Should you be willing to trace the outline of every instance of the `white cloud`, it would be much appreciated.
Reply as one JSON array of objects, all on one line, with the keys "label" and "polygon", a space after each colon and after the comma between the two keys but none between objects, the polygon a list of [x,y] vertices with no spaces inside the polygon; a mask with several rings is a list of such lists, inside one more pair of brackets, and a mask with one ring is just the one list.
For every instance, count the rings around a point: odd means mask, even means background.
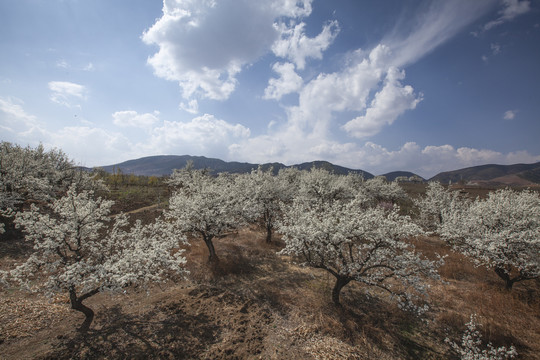
[{"label": "white cloud", "polygon": [[294,64],[290,63],[275,63],[272,68],[275,72],[279,74],[280,78],[271,78],[268,83],[268,85],[264,92],[263,99],[272,99],[279,100],[283,96],[287,94],[296,92],[301,89],[303,82],[302,78],[295,72]]},{"label": "white cloud", "polygon": [[324,159],[336,164],[355,169],[360,169],[378,175],[397,170],[411,171],[429,179],[440,172],[490,163],[502,164],[531,163],[540,161],[540,155],[532,155],[525,151],[511,152],[506,154],[486,149],[478,149],[465,147],[455,148],[451,145],[431,146],[421,147],[413,142],[408,142],[396,150],[391,150],[372,142],[367,142],[362,145],[351,143],[341,143],[322,140],[318,141],[300,136],[296,136],[296,143],[288,142],[286,138],[276,138],[267,135],[256,138],[252,138],[242,143],[237,143],[229,148],[232,157],[239,161],[260,162],[272,162],[277,161],[290,165],[303,162]]},{"label": "white cloud", "polygon": [[120,133],[108,131],[100,128],[83,126],[77,126],[75,127],[65,127],[56,132],[44,132],[40,134],[41,140],[48,147],[58,147],[62,150],[78,163],[84,166],[93,166],[114,164],[131,158],[138,157],[137,148],[125,136]]},{"label": "white cloud", "polygon": [[298,69],[304,69],[306,62],[306,58],[322,59],[322,52],[328,48],[339,32],[339,26],[337,21],[332,21],[325,25],[320,34],[313,38],[307,37],[305,33],[305,23],[288,25],[284,23],[277,23],[273,25],[280,34],[280,38],[272,46],[272,50],[276,56],[289,59],[295,63]]},{"label": "white cloud", "polygon": [[516,17],[523,14],[528,13],[531,9],[529,0],[502,0],[503,9],[499,11],[499,17],[495,20],[489,22],[484,25],[484,30],[489,30],[504,23],[512,20]]},{"label": "white cloud", "polygon": [[505,112],[503,118],[506,120],[511,120],[515,119],[515,118],[517,114],[517,110],[509,110]]},{"label": "white cloud", "polygon": [[411,86],[403,86],[400,81],[405,78],[405,71],[399,71],[396,67],[391,67],[387,73],[384,86],[380,91],[376,93],[374,98],[364,115],[358,117],[346,123],[343,127],[350,135],[359,138],[368,137],[377,134],[384,126],[392,124],[396,119],[399,116],[407,110],[415,109],[417,104],[422,100],[421,95],[417,96]]},{"label": "white cloud", "polygon": [[493,0],[456,0],[452,1],[433,1],[425,13],[418,15],[417,19],[421,19],[421,21],[415,22],[413,27],[409,31],[402,27],[398,27],[381,42],[391,48],[394,55],[392,59],[392,65],[400,67],[413,63],[427,54],[451,38],[462,29],[486,13],[493,5]]},{"label": "white cloud", "polygon": [[50,97],[51,101],[69,107],[77,106],[71,102],[78,99],[82,100],[86,99],[86,95],[87,91],[86,87],[82,85],[70,82],[60,81],[52,81],[47,84],[52,93]]},{"label": "white cloud", "polygon": [[64,127],[55,131],[50,131],[33,115],[28,114],[22,107],[23,101],[0,97],[0,128],[1,140],[9,141],[24,146],[36,146],[41,143],[47,148],[59,148],[80,164],[89,166],[102,165],[127,160],[129,156],[137,154],[137,147],[133,145],[121,134],[104,130],[99,128],[87,126]]},{"label": "white cloud", "polygon": [[4,113],[4,115],[2,118],[2,123],[12,120],[22,121],[26,123],[35,123],[36,119],[34,115],[27,114],[21,105],[25,104],[19,99],[15,99],[10,97],[6,98],[0,97],[0,111]]},{"label": "white cloud", "polygon": [[147,143],[139,144],[140,147],[154,153],[183,154],[187,153],[192,154],[205,154],[222,158],[226,157],[228,153],[227,149],[229,145],[241,140],[249,138],[250,134],[250,130],[244,126],[239,124],[232,124],[220,119],[216,119],[213,115],[205,114],[186,122],[164,121],[162,125],[153,129],[151,137]]},{"label": "white cloud", "polygon": [[157,45],[160,49],[147,60],[157,76],[170,80],[178,81],[183,90],[183,96],[187,99],[198,93],[203,97],[219,100],[227,99],[234,90],[237,82],[236,77],[244,65],[248,64],[267,52],[279,35],[273,24],[278,17],[293,17],[308,16],[311,11],[311,0],[294,1],[290,0],[261,1],[243,0],[226,0],[218,2],[211,0],[164,0],[163,15],[153,26],[143,33],[142,40],[149,45]]},{"label": "white cloud", "polygon": [[198,101],[195,99],[188,101],[188,105],[183,102],[180,103],[179,107],[183,110],[192,114],[197,114],[199,110],[198,107]]},{"label": "white cloud", "polygon": [[159,120],[158,116],[159,112],[139,114],[135,111],[129,110],[127,111],[119,111],[112,114],[114,120],[113,121],[114,124],[121,127],[135,127],[145,129],[151,129],[153,125],[157,123]]},{"label": "white cloud", "polygon": [[[415,107],[422,97],[416,95],[412,87],[407,85],[402,85],[400,81],[404,79],[405,73],[394,67],[389,65],[392,53],[389,47],[382,45],[378,45],[371,52],[367,53],[359,50],[352,54],[349,63],[340,71],[329,74],[320,74],[314,79],[306,84],[299,92],[299,105],[288,108],[288,114],[289,128],[295,128],[306,133],[323,138],[327,137],[336,113],[347,112],[355,112],[360,115],[347,123],[344,128],[351,136],[362,137],[371,136],[377,133],[386,125],[393,123],[397,117],[407,110]],[[373,98],[372,93],[376,92]]]},{"label": "white cloud", "polygon": [[[377,175],[396,170],[408,170],[428,178],[440,172],[489,163],[506,164],[539,162],[540,155],[533,155],[525,151],[502,153],[487,149],[478,149],[466,147],[456,148],[450,145],[430,146],[421,147],[413,142],[407,142],[395,151],[369,141],[364,144],[346,143],[330,140],[328,135],[315,132],[303,132],[291,124],[264,135],[253,137],[248,128],[240,124],[233,124],[206,114],[185,122],[164,121],[152,130],[148,138],[134,143],[121,133],[92,126],[69,126],[52,132],[43,128],[35,117],[24,110],[22,102],[12,99],[0,98],[0,125],[3,131],[6,124],[19,124],[10,132],[2,131],[2,139],[33,147],[42,142],[47,148],[59,147],[78,163],[87,166],[107,165],[144,156],[162,154],[190,154],[210,156],[227,160],[246,161],[257,163],[280,161],[287,165],[321,159],[352,168],[365,170]],[[141,114],[127,111],[115,113],[123,124],[139,125],[154,124],[153,116],[158,114]]]}]

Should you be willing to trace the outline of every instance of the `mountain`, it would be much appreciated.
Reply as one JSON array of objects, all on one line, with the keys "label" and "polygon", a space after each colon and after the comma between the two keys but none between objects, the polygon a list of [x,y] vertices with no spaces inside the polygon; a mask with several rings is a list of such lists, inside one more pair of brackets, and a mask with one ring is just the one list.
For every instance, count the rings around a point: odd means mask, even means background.
[{"label": "mountain", "polygon": [[[172,155],[164,155],[160,156],[153,156],[127,161],[117,164],[98,167],[110,173],[120,170],[123,174],[129,174],[151,176],[160,176],[172,174],[173,170],[185,167],[188,161],[192,161],[195,169],[211,169],[213,173],[217,174],[222,172],[235,173],[247,173],[258,168],[259,164],[244,163],[236,162],[228,162],[218,159],[201,156],[196,156],[184,155],[180,156]],[[314,168],[323,168],[338,174],[356,173],[362,175],[365,179],[369,179],[375,176],[362,170],[356,170],[334,165],[325,161],[313,161],[291,166],[301,170]],[[272,168],[274,173],[277,173],[280,169],[290,167],[280,163],[267,163],[261,165],[264,170]]]},{"label": "mountain", "polygon": [[357,170],[351,169],[333,164],[326,161],[311,161],[313,162],[308,162],[296,165],[290,166],[302,170],[308,170],[314,167],[319,169],[320,168],[325,169],[336,174],[341,175],[346,175],[352,173],[360,175],[364,177],[364,179],[370,179],[374,177],[374,175],[365,171],[361,170]]},{"label": "mountain", "polygon": [[387,180],[388,181],[393,181],[398,177],[405,177],[409,178],[413,177],[417,177],[423,181],[425,181],[425,179],[414,173],[406,171],[394,171],[381,175],[384,176]]},{"label": "mountain", "polygon": [[[126,174],[156,176],[171,175],[174,169],[180,169],[186,166],[188,161],[192,161],[195,169],[210,169],[216,174],[223,172],[236,173],[248,173],[257,168],[259,164],[235,162],[227,162],[220,159],[186,155],[179,156],[175,155],[163,155],[161,156],[153,156],[127,161],[117,164],[100,167],[110,173],[120,170]],[[540,184],[540,162],[532,164],[498,165],[492,164],[471,167],[440,173],[429,179],[429,181],[438,181],[443,183],[472,182],[485,185],[521,185]],[[361,175],[366,179],[374,178],[374,174],[361,170],[351,169],[333,164],[326,161],[313,161],[290,166],[279,163],[267,163],[261,165],[264,170],[272,169],[275,174],[282,168],[293,167],[303,170],[314,168],[322,168],[337,174],[355,173]],[[409,171],[395,171],[383,174],[391,182],[400,176],[419,176]]]},{"label": "mountain", "polygon": [[540,162],[532,164],[525,164],[503,165],[490,164],[465,168],[457,170],[440,173],[428,180],[433,181],[438,181],[444,183],[454,183],[462,181],[469,182],[516,185],[525,185],[533,183],[540,183]]}]

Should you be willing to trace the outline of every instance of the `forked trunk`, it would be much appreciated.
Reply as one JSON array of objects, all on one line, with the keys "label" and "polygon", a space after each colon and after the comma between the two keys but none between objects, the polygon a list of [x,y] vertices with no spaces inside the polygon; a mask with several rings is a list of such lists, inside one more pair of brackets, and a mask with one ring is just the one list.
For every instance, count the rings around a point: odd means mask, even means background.
[{"label": "forked trunk", "polygon": [[332,301],[333,301],[335,305],[340,306],[340,293],[343,287],[347,285],[352,279],[345,277],[338,276],[337,278],[336,276],[336,282],[332,291]]},{"label": "forked trunk", "polygon": [[78,330],[82,332],[87,332],[93,320],[94,316],[94,311],[90,308],[84,305],[82,302],[83,301],[90,296],[98,292],[99,291],[95,290],[80,297],[77,297],[75,288],[71,287],[69,290],[71,308],[78,311],[82,312],[85,316],[85,320],[84,321]]}]

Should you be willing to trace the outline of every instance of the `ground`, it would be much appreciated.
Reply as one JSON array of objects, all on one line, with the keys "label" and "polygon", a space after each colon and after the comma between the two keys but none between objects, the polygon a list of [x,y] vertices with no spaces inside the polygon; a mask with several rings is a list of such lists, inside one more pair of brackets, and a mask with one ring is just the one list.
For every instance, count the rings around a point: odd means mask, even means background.
[{"label": "ground", "polygon": [[[84,302],[96,311],[96,317],[88,333],[82,334],[76,330],[83,320],[82,315],[70,309],[66,296],[49,299],[14,288],[0,289],[0,359],[138,359],[454,359],[444,338],[458,342],[471,313],[477,313],[483,336],[497,346],[515,344],[522,359],[540,359],[540,281],[519,282],[510,293],[492,270],[474,267],[468,259],[453,253],[437,237],[427,237],[416,240],[415,244],[426,256],[434,258],[436,253],[448,254],[447,263],[439,270],[445,282],[433,282],[430,292],[431,310],[424,319],[401,311],[391,300],[380,294],[368,294],[362,285],[352,283],[343,289],[341,308],[333,305],[330,298],[333,279],[326,271],[303,267],[292,258],[276,255],[283,245],[278,236],[273,244],[266,244],[264,231],[248,226],[237,233],[216,241],[216,251],[220,259],[219,264],[208,264],[207,250],[201,239],[192,238],[186,252],[190,274],[184,279],[177,279],[146,289],[139,288],[127,289],[125,294],[98,294]],[[23,260],[30,249],[21,240],[0,243],[0,267],[5,268]],[[154,217],[160,209],[149,208],[131,214],[144,220]]]}]

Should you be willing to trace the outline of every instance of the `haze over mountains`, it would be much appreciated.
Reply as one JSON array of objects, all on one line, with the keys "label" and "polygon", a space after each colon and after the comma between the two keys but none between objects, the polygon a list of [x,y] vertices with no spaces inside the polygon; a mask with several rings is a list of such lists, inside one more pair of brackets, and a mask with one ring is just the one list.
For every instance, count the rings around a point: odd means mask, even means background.
[{"label": "haze over mountains", "polygon": [[[439,181],[443,183],[471,182],[486,185],[495,184],[518,185],[540,184],[540,162],[529,164],[499,165],[491,164],[471,167],[440,173],[429,179],[424,179],[418,175],[407,171],[395,171],[381,175],[392,181],[397,177],[407,177],[416,176],[429,181]],[[119,170],[125,174],[152,176],[170,175],[174,169],[182,169],[189,161],[193,162],[193,166],[197,169],[209,168],[215,173],[227,172],[232,173],[245,173],[257,168],[259,164],[236,162],[228,162],[218,159],[201,156],[181,155],[163,155],[145,157],[124,162],[100,167],[104,170],[111,173]],[[368,179],[373,178],[374,174],[358,169],[351,169],[339,166],[326,161],[313,161],[289,166],[279,163],[266,163],[260,165],[265,169],[272,169],[276,174],[281,168],[294,167],[302,170],[314,167],[323,168],[338,174],[357,173]]]}]

